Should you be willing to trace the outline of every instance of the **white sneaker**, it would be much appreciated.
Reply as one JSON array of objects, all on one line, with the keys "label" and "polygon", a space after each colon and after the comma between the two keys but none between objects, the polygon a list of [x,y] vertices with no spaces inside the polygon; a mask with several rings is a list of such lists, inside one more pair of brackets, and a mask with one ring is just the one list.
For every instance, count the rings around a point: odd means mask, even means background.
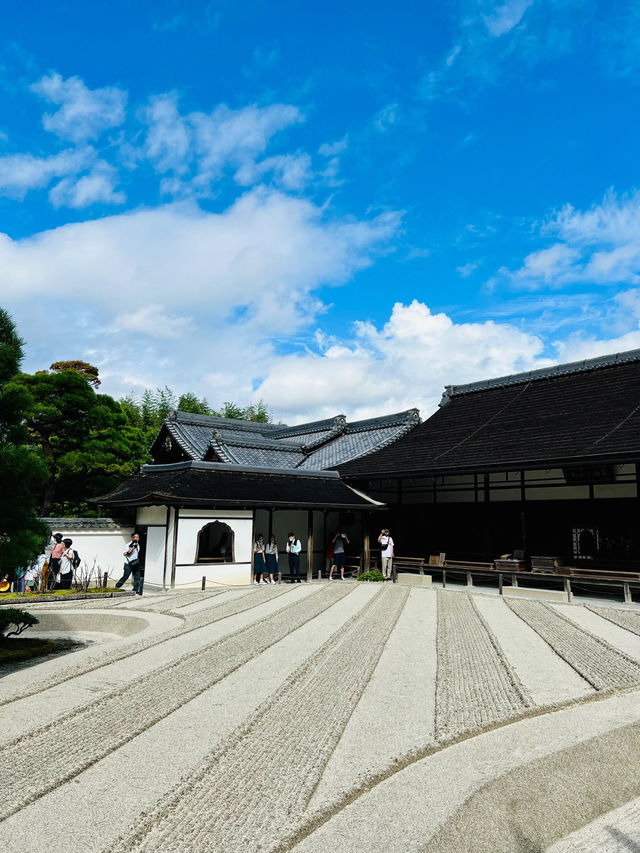
[{"label": "white sneaker", "polygon": [[328,580],[331,581],[335,580],[332,578],[334,577],[329,576]]},{"label": "white sneaker", "polygon": [[263,580],[262,579],[259,583],[259,585],[266,585],[266,582]]},{"label": "white sneaker", "polygon": [[276,583],[276,581],[275,580],[271,580],[270,583],[275,585]]},{"label": "white sneaker", "polygon": [[254,585],[258,585],[258,581],[256,580],[254,580],[253,583]]}]

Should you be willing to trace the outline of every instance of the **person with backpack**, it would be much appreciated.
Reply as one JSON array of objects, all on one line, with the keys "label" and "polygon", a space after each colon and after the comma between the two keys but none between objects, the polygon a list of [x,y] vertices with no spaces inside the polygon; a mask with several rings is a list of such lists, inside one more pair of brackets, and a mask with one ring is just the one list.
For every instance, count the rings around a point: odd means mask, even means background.
[{"label": "person with backpack", "polygon": [[62,540],[65,547],[60,559],[60,581],[58,587],[60,589],[71,589],[73,579],[77,553],[71,548],[73,541],[69,537]]},{"label": "person with backpack", "polygon": [[55,589],[57,580],[58,573],[60,572],[62,555],[65,549],[64,541],[61,533],[57,533],[52,536],[50,544],[51,548],[48,563],[48,572],[46,578],[46,590],[51,590]]},{"label": "person with backpack", "polygon": [[133,575],[133,592],[142,596],[141,581],[140,556],[140,537],[138,533],[134,533],[124,553],[125,561],[123,568],[123,576],[115,583],[116,588],[121,588],[127,580],[132,573]]}]

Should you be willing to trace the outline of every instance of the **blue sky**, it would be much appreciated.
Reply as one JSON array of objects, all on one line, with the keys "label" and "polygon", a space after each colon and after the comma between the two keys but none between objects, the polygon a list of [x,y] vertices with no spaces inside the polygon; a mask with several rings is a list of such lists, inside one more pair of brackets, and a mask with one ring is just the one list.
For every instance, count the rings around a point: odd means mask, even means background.
[{"label": "blue sky", "polygon": [[116,396],[163,384],[207,396],[210,402],[265,400],[277,417],[290,422],[342,412],[362,417],[418,405],[425,417],[434,409],[443,386],[640,346],[640,196],[638,192],[640,12],[629,3],[574,0],[463,0],[433,4],[414,3],[166,2],[153,4],[5,2],[0,47],[0,295],[27,342],[26,370],[41,369],[55,360],[80,357],[100,366],[104,390]]}]

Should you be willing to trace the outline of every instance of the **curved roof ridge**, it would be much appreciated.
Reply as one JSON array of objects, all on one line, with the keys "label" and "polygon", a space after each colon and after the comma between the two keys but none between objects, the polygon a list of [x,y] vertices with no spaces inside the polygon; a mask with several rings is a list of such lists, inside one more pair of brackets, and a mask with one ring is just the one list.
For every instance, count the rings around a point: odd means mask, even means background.
[{"label": "curved roof ridge", "polygon": [[404,411],[348,423],[346,426],[349,433],[358,431],[393,426],[391,425],[413,424],[417,425],[420,421],[419,409],[415,408],[411,408]]},{"label": "curved roof ridge", "polygon": [[346,417],[343,413],[333,417],[317,421],[286,427],[281,426],[269,436],[275,438],[305,434],[322,431],[337,429],[345,426],[347,422]]},{"label": "curved roof ridge", "polygon": [[502,387],[582,372],[586,372],[618,364],[640,361],[640,349],[601,356],[589,359],[541,368],[535,370],[488,379],[465,384],[445,386],[445,390],[439,405],[444,406],[452,397]]}]

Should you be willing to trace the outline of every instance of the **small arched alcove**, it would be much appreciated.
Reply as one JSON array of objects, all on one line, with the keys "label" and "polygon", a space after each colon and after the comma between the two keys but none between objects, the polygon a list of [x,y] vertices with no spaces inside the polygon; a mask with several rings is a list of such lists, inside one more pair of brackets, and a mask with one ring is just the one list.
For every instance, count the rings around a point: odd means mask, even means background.
[{"label": "small arched alcove", "polygon": [[234,563],[234,531],[226,524],[217,520],[205,525],[198,533],[196,556],[196,563]]}]

